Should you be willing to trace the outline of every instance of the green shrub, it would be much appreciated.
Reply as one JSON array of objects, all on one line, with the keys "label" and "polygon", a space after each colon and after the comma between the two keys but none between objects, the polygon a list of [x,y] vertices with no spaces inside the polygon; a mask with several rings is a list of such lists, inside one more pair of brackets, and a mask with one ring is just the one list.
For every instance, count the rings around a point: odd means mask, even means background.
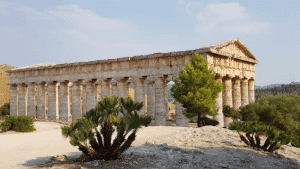
[{"label": "green shrub", "polygon": [[[278,149],[283,149],[280,145],[285,145],[291,142],[294,146],[299,148],[300,146],[299,142],[300,138],[300,96],[294,94],[290,95],[284,94],[279,94],[275,96],[271,95],[265,95],[258,99],[255,103],[251,103],[247,105],[240,107],[239,113],[242,121],[235,121],[229,124],[229,130],[236,130],[239,134],[242,141],[244,141],[248,145],[255,147],[260,148],[271,153]],[[260,140],[259,135],[267,136],[267,140],[265,141],[264,145],[260,146]],[[244,136],[239,133],[240,131],[246,132],[246,135]]]},{"label": "green shrub", "polygon": [[0,116],[2,117],[8,115],[10,115],[10,102],[8,102],[4,104],[0,107]]},{"label": "green shrub", "polygon": [[33,121],[32,117],[28,116],[11,116],[7,115],[5,121],[2,122],[0,126],[1,129],[4,130],[16,130],[18,132],[31,132],[37,130],[31,125],[33,125]]},{"label": "green shrub", "polygon": [[37,130],[32,126],[34,121],[32,117],[28,116],[24,116],[26,115],[22,116],[18,116],[18,118],[17,118],[15,126],[14,126],[16,131],[19,132],[31,132]]},{"label": "green shrub", "polygon": [[235,120],[238,120],[236,119],[240,118],[240,114],[235,109],[230,107],[231,106],[225,105],[223,107],[223,115],[226,117],[231,117]]},{"label": "green shrub", "polygon": [[[138,116],[136,111],[140,111],[143,106],[143,103],[136,103],[129,97],[125,98],[121,98],[119,102],[119,96],[113,96],[112,98],[108,97],[102,98],[102,101],[99,101],[97,105],[94,109],[89,110],[81,119],[77,119],[76,122],[71,124],[70,127],[62,127],[62,134],[66,137],[70,137],[71,139],[70,144],[74,146],[79,146],[79,150],[83,152],[84,156],[84,160],[77,159],[76,162],[84,162],[94,160],[100,160],[104,159],[105,161],[118,159],[120,154],[129,148],[132,143],[135,139],[137,130],[142,126],[146,126],[146,127],[150,124],[152,119],[149,116],[143,117]],[[117,130],[117,136],[111,145],[111,140],[112,134],[115,130],[112,125],[116,126]],[[133,131],[126,140],[125,137],[132,129]],[[101,126],[100,133],[97,128],[99,124]],[[91,132],[93,127],[95,129],[96,133]],[[89,140],[90,148],[87,144],[87,140]],[[119,116],[118,115],[120,111],[123,115]],[[84,145],[81,144],[82,141]],[[93,137],[96,136],[96,139]]]},{"label": "green shrub", "polygon": [[[15,116],[6,115],[5,117],[5,121],[2,122],[1,125],[2,126],[4,127],[5,125],[7,128],[7,124],[10,124],[8,130],[10,130],[14,129],[15,125],[17,122],[16,121],[17,117]],[[1,128],[4,129],[8,129],[6,128]]]},{"label": "green shrub", "polygon": [[11,125],[12,124],[7,121],[3,121],[0,126],[0,128],[4,131],[6,131],[10,129]]},{"label": "green shrub", "polygon": [[213,119],[211,119],[207,117],[200,117],[200,126],[199,127],[207,126],[208,125],[216,126],[220,123],[219,122]]}]

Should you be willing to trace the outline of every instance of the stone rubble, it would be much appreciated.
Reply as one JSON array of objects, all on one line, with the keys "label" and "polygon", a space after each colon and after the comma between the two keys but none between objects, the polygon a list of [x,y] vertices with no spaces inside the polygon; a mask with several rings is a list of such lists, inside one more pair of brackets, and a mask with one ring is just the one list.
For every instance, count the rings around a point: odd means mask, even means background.
[{"label": "stone rubble", "polygon": [[[132,147],[124,152],[124,154],[129,154],[152,155],[151,164],[147,162],[147,166],[156,166],[154,168],[178,168],[182,169],[205,168],[263,168],[282,169],[286,168],[289,169],[293,168],[298,169],[300,168],[300,149],[292,146],[290,144],[281,146],[285,149],[283,150],[277,150],[275,155],[247,146],[244,142],[241,141],[237,132],[224,128],[213,126],[206,126],[199,128],[195,128],[191,127],[177,131],[173,136],[156,140],[148,140],[145,145],[138,147]],[[89,166],[101,168],[100,160],[96,160],[94,161],[83,163],[82,169]],[[52,159],[61,160],[65,160],[66,156],[58,156]],[[266,136],[261,136],[261,146],[266,139]],[[132,164],[132,168],[138,168],[133,166],[139,162],[137,162]],[[145,165],[144,169],[150,168]],[[244,135],[246,133],[240,132]]]}]

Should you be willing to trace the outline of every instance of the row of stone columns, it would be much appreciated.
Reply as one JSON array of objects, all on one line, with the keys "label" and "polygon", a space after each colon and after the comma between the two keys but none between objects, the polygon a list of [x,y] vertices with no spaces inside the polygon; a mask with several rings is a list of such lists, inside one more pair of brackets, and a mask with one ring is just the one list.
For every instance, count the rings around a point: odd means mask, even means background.
[{"label": "row of stone columns", "polygon": [[213,108],[219,108],[218,115],[214,116],[213,119],[219,121],[219,125],[223,127],[224,125],[224,118],[222,110],[224,105],[228,105],[236,110],[239,110],[239,107],[247,105],[247,104],[255,102],[254,81],[254,79],[242,79],[236,76],[236,77],[227,76],[223,77],[219,76],[216,76],[216,81],[223,81],[224,92],[220,92],[217,99],[216,100],[216,106]]},{"label": "row of stone columns", "polygon": [[[147,83],[148,88],[147,93],[147,115],[152,117],[153,121],[152,125],[162,126],[166,126],[166,117],[168,113],[167,86],[169,80],[164,77],[147,78],[143,77],[130,79],[126,78],[114,79],[110,78],[102,80],[91,79],[87,81],[80,80],[72,81],[72,102],[71,107],[72,121],[74,122],[81,117],[88,111],[96,106],[98,100],[97,97],[97,85],[101,86],[101,97],[116,95],[123,97],[129,97],[129,86],[132,82],[135,86],[135,101],[145,103],[145,88],[144,84]],[[217,81],[223,81],[224,87],[224,92],[219,92],[215,108],[219,108],[218,115],[214,116],[213,118],[218,121],[220,126],[224,126],[224,119],[222,111],[222,105],[228,105],[236,109],[249,103],[255,101],[254,92],[254,80],[241,79],[237,77],[232,78],[228,76],[224,77],[216,76]],[[33,83],[19,85],[19,95],[18,93],[16,84],[11,85],[11,115],[26,115],[35,118],[34,93],[35,86],[36,84],[38,89],[37,102],[37,119],[45,119],[45,82],[37,84]],[[60,121],[68,121],[68,113],[69,109],[68,102],[68,85],[70,81],[66,80],[67,81],[51,82],[47,82],[48,90],[48,120],[56,120],[57,109],[58,111]],[[175,101],[175,118],[177,126],[188,126],[189,119],[182,115],[183,108],[181,104]],[[138,113],[144,116],[146,116],[145,105]],[[57,86],[58,82],[60,86],[58,93]],[[110,85],[112,85],[112,91],[110,91]],[[82,103],[81,100],[81,90],[82,92]],[[59,104],[58,109],[55,105]]]}]

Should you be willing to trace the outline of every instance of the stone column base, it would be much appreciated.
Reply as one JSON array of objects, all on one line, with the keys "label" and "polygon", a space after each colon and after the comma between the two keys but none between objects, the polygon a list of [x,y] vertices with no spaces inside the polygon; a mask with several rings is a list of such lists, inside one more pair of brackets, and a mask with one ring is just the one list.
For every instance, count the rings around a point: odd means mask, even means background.
[{"label": "stone column base", "polygon": [[224,125],[227,129],[228,128],[230,123],[233,122],[233,119],[228,117],[224,117]]}]

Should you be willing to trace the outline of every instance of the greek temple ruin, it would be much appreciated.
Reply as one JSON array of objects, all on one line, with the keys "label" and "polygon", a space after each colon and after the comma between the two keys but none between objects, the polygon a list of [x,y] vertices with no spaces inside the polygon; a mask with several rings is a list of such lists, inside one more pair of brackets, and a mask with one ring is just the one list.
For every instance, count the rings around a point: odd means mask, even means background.
[{"label": "greek temple ruin", "polygon": [[[31,116],[35,119],[46,119],[46,104],[48,108],[47,116],[48,120],[54,121],[58,120],[68,122],[68,113],[71,113],[73,123],[80,118],[89,110],[95,107],[97,103],[97,98],[101,97],[116,95],[123,97],[129,97],[129,85],[132,83],[135,87],[135,101],[144,103],[144,107],[137,113],[144,116],[151,116],[153,120],[151,125],[160,126],[166,126],[166,115],[168,111],[167,88],[168,83],[179,77],[179,72],[183,70],[186,62],[191,63],[191,57],[195,52],[200,54],[207,60],[209,69],[213,69],[216,74],[215,79],[218,81],[223,81],[224,87],[224,91],[219,93],[215,108],[219,108],[218,115],[211,117],[219,122],[220,126],[224,127],[223,105],[228,105],[236,109],[255,101],[254,87],[255,73],[255,64],[259,63],[255,57],[243,43],[238,38],[224,41],[197,49],[164,53],[158,53],[128,57],[83,62],[63,63],[65,64],[36,65],[12,69],[7,71],[9,74],[10,96],[10,116],[20,116],[22,115]],[[182,115],[183,106],[179,103],[175,101],[175,116],[176,126],[189,127],[189,119]],[[48,101],[46,102],[45,95],[46,86],[48,94]],[[100,95],[97,95],[97,89],[98,85],[101,90]],[[68,93],[68,86],[72,91],[72,97]],[[37,105],[37,116],[34,110]],[[35,93],[35,88],[37,88],[37,99]],[[145,92],[145,84],[147,84],[147,89]],[[145,94],[147,94],[147,100],[145,100]]]}]

